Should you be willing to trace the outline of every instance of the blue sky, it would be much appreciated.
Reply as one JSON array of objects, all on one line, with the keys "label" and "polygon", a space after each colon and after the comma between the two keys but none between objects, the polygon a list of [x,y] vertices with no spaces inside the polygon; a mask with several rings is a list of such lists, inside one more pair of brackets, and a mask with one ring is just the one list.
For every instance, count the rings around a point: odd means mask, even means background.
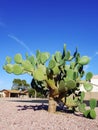
[{"label": "blue sky", "polygon": [[79,51],[81,55],[88,55],[91,59],[90,64],[86,67],[86,71],[90,71],[94,73],[94,74],[98,74],[98,1],[96,0],[0,0],[0,55],[0,89],[9,89],[11,88],[13,79],[16,78],[26,79],[28,83],[30,83],[32,78],[31,76],[25,75],[17,76],[12,74],[12,75],[9,74],[5,72],[2,68],[5,62],[5,57],[8,56],[15,57],[13,56],[17,53],[21,53],[24,57],[26,52],[30,54],[35,54],[36,50],[38,49],[41,51],[47,51],[51,53],[52,54],[56,51],[62,51],[63,45],[65,42],[67,45],[67,50],[71,50],[72,54],[74,52],[76,47],[78,47],[78,51]]}]

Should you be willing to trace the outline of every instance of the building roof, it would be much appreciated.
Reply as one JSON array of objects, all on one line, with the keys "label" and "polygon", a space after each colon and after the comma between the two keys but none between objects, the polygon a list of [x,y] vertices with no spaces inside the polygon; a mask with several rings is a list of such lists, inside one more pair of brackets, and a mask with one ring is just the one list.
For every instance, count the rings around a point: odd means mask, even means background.
[{"label": "building roof", "polygon": [[4,91],[12,93],[19,93],[23,94],[28,93],[28,90],[21,91],[19,90],[8,90],[4,89],[2,90],[1,91],[1,92],[5,92]]}]

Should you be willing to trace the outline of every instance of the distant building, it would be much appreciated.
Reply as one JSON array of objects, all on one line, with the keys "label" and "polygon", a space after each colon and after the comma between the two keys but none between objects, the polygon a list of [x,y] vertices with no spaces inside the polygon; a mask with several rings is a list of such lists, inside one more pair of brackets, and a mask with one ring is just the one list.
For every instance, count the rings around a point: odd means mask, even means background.
[{"label": "distant building", "polygon": [[91,81],[92,85],[93,83],[93,88],[92,92],[98,92],[98,75],[94,75]]},{"label": "distant building", "polygon": [[27,90],[23,91],[17,90],[8,90],[4,89],[0,91],[0,97],[19,97],[23,96],[24,97],[28,97],[28,95],[29,95]]}]

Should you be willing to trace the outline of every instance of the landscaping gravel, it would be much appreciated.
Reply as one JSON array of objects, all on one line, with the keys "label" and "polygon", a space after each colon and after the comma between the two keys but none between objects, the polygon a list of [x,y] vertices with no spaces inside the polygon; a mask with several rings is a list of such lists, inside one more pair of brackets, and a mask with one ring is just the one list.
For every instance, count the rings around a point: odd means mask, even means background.
[{"label": "landscaping gravel", "polygon": [[0,130],[98,130],[98,107],[96,108],[97,118],[92,120],[93,119],[88,119],[82,116],[83,115],[75,114],[77,115],[70,113],[65,113],[61,112],[51,113],[47,112],[47,110],[44,110],[44,108],[47,109],[47,103],[44,103],[44,106],[43,104],[39,102],[39,103],[35,101],[36,102],[32,102],[32,99],[16,99],[4,98],[0,98]]}]

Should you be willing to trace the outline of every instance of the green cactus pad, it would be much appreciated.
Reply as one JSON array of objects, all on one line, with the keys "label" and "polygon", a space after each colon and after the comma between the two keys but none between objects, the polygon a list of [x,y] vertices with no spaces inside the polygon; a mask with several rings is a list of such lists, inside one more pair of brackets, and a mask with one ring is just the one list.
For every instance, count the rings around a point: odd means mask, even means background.
[{"label": "green cactus pad", "polygon": [[62,80],[61,80],[59,85],[59,89],[58,89],[60,93],[67,91],[68,89],[66,86],[64,81]]},{"label": "green cactus pad", "polygon": [[64,86],[65,88],[66,84],[65,86],[65,81],[63,80],[61,80],[59,86],[59,87],[63,87]]},{"label": "green cactus pad", "polygon": [[87,82],[83,84],[84,87],[87,92],[90,92],[93,88],[92,84],[88,82]]},{"label": "green cactus pad", "polygon": [[19,64],[22,63],[22,57],[20,53],[16,54],[14,57],[14,61]]},{"label": "green cactus pad", "polygon": [[90,99],[90,103],[89,101],[90,105],[90,108],[93,109],[97,106],[97,102],[96,99]]},{"label": "green cactus pad", "polygon": [[72,56],[70,56],[68,60],[68,61],[72,61],[74,57]]},{"label": "green cactus pad", "polygon": [[59,65],[60,66],[64,65],[65,67],[65,60],[63,59],[61,59]]},{"label": "green cactus pad", "polygon": [[85,96],[85,92],[83,92],[85,91],[81,92],[80,98],[81,104],[83,101]]},{"label": "green cactus pad", "polygon": [[45,75],[46,75],[46,67],[44,65],[40,64],[38,65],[38,69],[42,70]]},{"label": "green cactus pad", "polygon": [[91,79],[93,76],[94,75],[90,72],[89,71],[86,75],[86,79],[87,81],[91,80]]},{"label": "green cactus pad", "polygon": [[54,76],[55,75],[56,75],[60,73],[60,71],[58,67],[59,66],[55,66],[53,69]]},{"label": "green cactus pad", "polygon": [[43,52],[45,53],[41,53],[40,59],[42,64],[43,64],[49,59],[50,55],[48,52]]},{"label": "green cactus pad", "polygon": [[82,65],[87,65],[88,64],[90,60],[89,57],[85,56],[84,56],[80,58],[78,63]]},{"label": "green cactus pad", "polygon": [[11,62],[11,57],[7,56],[6,59],[7,64],[10,64]]},{"label": "green cactus pad", "polygon": [[56,64],[54,60],[50,60],[48,67],[51,69],[53,69],[54,68]]},{"label": "green cactus pad", "polygon": [[41,53],[38,49],[36,52],[36,55],[37,63],[40,64],[40,61],[41,57],[40,59]]},{"label": "green cactus pad", "polygon": [[73,107],[77,106],[77,102],[71,97],[70,96],[66,98],[66,103],[64,104],[68,107]]},{"label": "green cactus pad", "polygon": [[74,70],[70,69],[67,69],[67,77],[70,79],[74,79]]},{"label": "green cactus pad", "polygon": [[70,68],[73,69],[74,69],[75,65],[75,62],[71,62],[70,64]]},{"label": "green cactus pad", "polygon": [[73,76],[73,80],[76,80],[78,77],[78,72],[76,71],[74,71]]},{"label": "green cactus pad", "polygon": [[46,77],[44,71],[40,68],[39,68],[35,70],[33,76],[35,77],[33,78],[39,81],[42,81],[46,79]]},{"label": "green cactus pad", "polygon": [[91,109],[90,112],[90,117],[93,119],[97,118],[96,117],[96,113],[94,109]]},{"label": "green cactus pad", "polygon": [[85,117],[90,118],[90,108],[89,110],[85,110],[85,112],[83,113]]},{"label": "green cactus pad", "polygon": [[23,70],[23,68],[17,64],[14,64],[13,67],[13,73],[17,75],[18,75],[22,74]]},{"label": "green cactus pad", "polygon": [[67,51],[64,58],[66,61],[69,60],[70,56],[70,51]]},{"label": "green cactus pad", "polygon": [[70,65],[65,65],[65,70],[68,70],[70,67]]},{"label": "green cactus pad", "polygon": [[73,80],[69,80],[64,83],[66,83],[66,87],[70,90],[75,88],[76,86],[76,82]]},{"label": "green cactus pad", "polygon": [[34,68],[36,64],[36,61],[34,57],[35,56],[31,56],[27,58],[27,61],[28,59],[33,66]]},{"label": "green cactus pad", "polygon": [[58,51],[56,52],[54,57],[55,57],[56,62],[60,63],[60,62],[62,58],[62,54]]},{"label": "green cactus pad", "polygon": [[80,112],[84,113],[86,111],[85,106],[86,108],[86,104],[84,103],[80,104],[78,107]]},{"label": "green cactus pad", "polygon": [[40,50],[37,50],[36,53],[36,58],[39,58],[40,54]]},{"label": "green cactus pad", "polygon": [[25,53],[26,58],[27,60],[29,56],[28,53]]},{"label": "green cactus pad", "polygon": [[22,63],[22,68],[23,66],[24,70],[33,72],[34,69],[32,64],[31,64],[29,60],[24,60]]},{"label": "green cactus pad", "polygon": [[13,65],[12,64],[8,64],[4,66],[3,65],[3,69],[5,69],[7,73],[12,73],[13,71]]}]

